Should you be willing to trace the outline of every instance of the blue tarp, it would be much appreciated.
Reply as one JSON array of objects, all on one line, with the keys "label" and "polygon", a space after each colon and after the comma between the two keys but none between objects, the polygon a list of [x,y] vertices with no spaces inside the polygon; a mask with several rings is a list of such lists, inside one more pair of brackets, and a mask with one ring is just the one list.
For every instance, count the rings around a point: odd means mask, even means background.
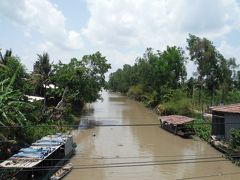
[{"label": "blue tarp", "polygon": [[49,152],[45,150],[41,151],[35,152],[20,152],[14,155],[14,157],[23,157],[38,158],[43,158],[48,155]]},{"label": "blue tarp", "polygon": [[37,146],[58,146],[62,144],[61,142],[45,141],[43,142],[37,142],[32,144],[32,145]]}]

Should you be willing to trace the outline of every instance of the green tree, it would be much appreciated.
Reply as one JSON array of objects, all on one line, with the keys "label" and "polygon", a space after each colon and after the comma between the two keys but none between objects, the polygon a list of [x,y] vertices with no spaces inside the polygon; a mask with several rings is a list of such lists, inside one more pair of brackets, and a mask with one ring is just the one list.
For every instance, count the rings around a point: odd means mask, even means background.
[{"label": "green tree", "polygon": [[1,60],[0,61],[1,66],[0,67],[0,81],[10,78],[14,76],[16,77],[12,85],[12,88],[15,90],[19,90],[24,91],[24,86],[26,82],[27,73],[26,72],[24,65],[22,65],[21,60],[17,57],[12,55],[12,54],[11,50],[10,50],[6,52],[3,59]]},{"label": "green tree", "polygon": [[215,47],[214,47],[212,42],[205,38],[200,38],[196,36],[190,34],[188,39],[187,40],[188,45],[187,48],[189,50],[190,58],[191,61],[194,61],[197,66],[198,79],[199,89],[199,104],[202,104],[202,91],[205,84],[207,87],[211,92],[212,100],[211,100],[213,104],[213,101],[214,95],[218,81],[217,82],[218,66],[217,52]]},{"label": "green tree", "polygon": [[45,53],[41,54],[37,54],[38,58],[34,65],[31,81],[32,83],[35,88],[35,93],[40,96],[43,96],[44,98],[44,109],[42,110],[45,110],[47,105],[47,96],[46,91],[47,93],[47,87],[50,83],[50,78],[52,74],[52,67],[48,53]]},{"label": "green tree", "polygon": [[70,63],[66,64],[60,63],[54,67],[54,75],[52,79],[54,83],[58,86],[63,100],[64,99],[72,103],[76,106],[80,106],[80,107],[84,104],[89,102],[93,102],[100,98],[100,92],[102,88],[106,88],[105,74],[110,68],[110,64],[108,64],[106,58],[99,52],[89,55],[83,56],[82,61],[75,58],[71,59]]}]

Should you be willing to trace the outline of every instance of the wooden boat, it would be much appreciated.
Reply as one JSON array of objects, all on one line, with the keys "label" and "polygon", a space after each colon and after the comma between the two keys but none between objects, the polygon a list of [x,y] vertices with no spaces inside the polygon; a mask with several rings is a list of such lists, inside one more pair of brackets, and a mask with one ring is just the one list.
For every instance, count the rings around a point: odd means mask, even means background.
[{"label": "wooden boat", "polygon": [[240,153],[239,149],[232,149],[229,144],[230,143],[225,142],[221,140],[222,138],[222,137],[214,135],[213,134],[210,138],[210,139],[209,143],[216,149],[228,157],[234,159],[239,159],[240,157]]},{"label": "wooden boat", "polygon": [[160,127],[176,135],[178,135],[182,137],[186,138],[192,135],[195,135],[195,132],[193,128],[189,127],[188,127],[185,125],[195,120],[192,120],[194,119],[188,117],[176,115],[172,115],[168,116],[162,116],[159,118],[160,122]]},{"label": "wooden boat", "polygon": [[55,173],[51,176],[50,180],[60,180],[61,179],[66,175],[72,170],[73,166],[71,163],[69,163],[65,165],[61,168]]}]

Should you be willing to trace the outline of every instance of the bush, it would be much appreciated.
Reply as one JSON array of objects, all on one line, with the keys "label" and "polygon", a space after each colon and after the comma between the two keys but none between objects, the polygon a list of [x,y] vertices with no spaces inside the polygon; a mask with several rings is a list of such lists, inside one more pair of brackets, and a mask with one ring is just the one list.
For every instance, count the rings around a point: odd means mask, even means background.
[{"label": "bush", "polygon": [[195,121],[193,125],[193,127],[196,133],[196,135],[200,137],[200,138],[206,140],[204,141],[208,141],[211,135],[211,124],[207,123],[203,120],[202,119],[199,119],[195,120]]},{"label": "bush", "polygon": [[22,134],[23,132],[24,139],[27,143],[31,143],[47,135],[50,135],[55,134],[61,132],[65,132],[69,129],[67,127],[63,125],[62,127],[57,124],[57,122],[49,122],[45,123],[37,124],[37,126],[27,126],[22,129]]},{"label": "bush", "polygon": [[230,143],[231,148],[235,149],[236,148],[240,146],[240,128],[236,128],[238,129],[231,129],[230,134],[231,138]]},{"label": "bush", "polygon": [[128,96],[135,99],[136,100],[140,101],[142,97],[143,93],[143,89],[142,85],[134,85],[136,86],[131,86],[128,91],[127,93],[127,97]]},{"label": "bush", "polygon": [[182,115],[190,116],[194,116],[193,107],[191,99],[187,98],[182,98],[178,99],[172,99],[168,102],[158,105],[157,110],[158,108],[158,112],[162,115],[171,115],[175,114]]}]

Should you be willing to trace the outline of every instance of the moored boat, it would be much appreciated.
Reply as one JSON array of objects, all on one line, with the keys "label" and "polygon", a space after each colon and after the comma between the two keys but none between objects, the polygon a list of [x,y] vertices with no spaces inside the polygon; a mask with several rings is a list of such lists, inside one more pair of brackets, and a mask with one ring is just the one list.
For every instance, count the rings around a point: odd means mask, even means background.
[{"label": "moored boat", "polygon": [[73,139],[72,135],[58,133],[58,134],[54,135],[50,135],[46,136],[39,140],[38,140],[29,147],[20,149],[18,153],[14,155],[0,164],[0,167],[3,173],[5,174],[3,180],[8,179],[17,179],[15,180],[22,179],[49,179],[51,175],[55,172],[73,155],[74,151],[74,146]]},{"label": "moored boat", "polygon": [[65,176],[72,170],[73,166],[71,163],[69,163],[65,165],[56,172],[51,176],[50,180],[59,180],[63,178]]},{"label": "moored boat", "polygon": [[161,128],[162,128],[176,135],[178,135],[182,137],[186,138],[192,135],[195,135],[195,133],[194,129],[186,125],[194,121],[194,119],[185,116],[175,115],[170,115],[168,116],[160,116],[159,121],[160,119],[160,124]]}]

